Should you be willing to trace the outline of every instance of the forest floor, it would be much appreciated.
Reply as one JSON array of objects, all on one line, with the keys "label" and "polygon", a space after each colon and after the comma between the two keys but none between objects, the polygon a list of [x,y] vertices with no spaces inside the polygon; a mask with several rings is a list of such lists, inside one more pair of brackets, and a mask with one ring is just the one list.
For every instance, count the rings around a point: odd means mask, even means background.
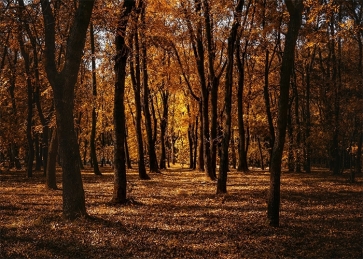
[{"label": "forest floor", "polygon": [[[363,240],[363,180],[361,175],[357,177],[357,183],[349,184],[348,175],[336,177],[325,171],[315,171],[311,174],[283,173],[281,189],[281,226],[277,228],[268,227],[266,220],[266,196],[269,184],[269,172],[253,171],[244,174],[233,171],[228,174],[228,195],[216,195],[216,183],[208,180],[203,173],[179,168],[171,168],[159,174],[151,174],[151,181],[140,181],[135,170],[128,171],[129,197],[133,202],[126,206],[110,206],[113,187],[113,171],[109,168],[103,168],[103,176],[94,176],[90,170],[83,170],[83,176],[87,210],[90,217],[69,221],[62,218],[62,190],[45,190],[43,173],[36,172],[32,178],[26,178],[24,171],[0,172],[0,258],[330,258],[363,258],[362,250]],[[61,188],[61,175],[58,171],[58,187]]]}]

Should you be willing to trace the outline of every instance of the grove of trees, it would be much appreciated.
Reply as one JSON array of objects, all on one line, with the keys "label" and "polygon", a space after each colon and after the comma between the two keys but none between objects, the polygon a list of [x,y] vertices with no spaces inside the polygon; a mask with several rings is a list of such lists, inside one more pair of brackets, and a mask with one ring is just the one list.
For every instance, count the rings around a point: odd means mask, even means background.
[{"label": "grove of trees", "polygon": [[28,177],[43,168],[47,188],[56,188],[55,175],[56,160],[62,168],[63,215],[69,219],[87,215],[81,173],[83,166],[92,166],[94,173],[100,175],[99,167],[113,165],[115,173],[113,203],[127,203],[127,170],[133,167],[137,168],[140,179],[147,180],[176,162],[202,172],[212,181],[217,180],[216,193],[227,193],[227,171],[234,169],[242,173],[257,168],[270,171],[271,177],[268,201],[268,221],[271,226],[279,226],[280,180],[282,170],[308,174],[316,167],[328,168],[336,176],[349,169],[351,182],[362,172],[363,104],[363,0],[275,0],[241,0],[225,1],[207,0],[153,1],[149,0],[97,1],[1,0],[0,7],[0,170],[25,167]]}]

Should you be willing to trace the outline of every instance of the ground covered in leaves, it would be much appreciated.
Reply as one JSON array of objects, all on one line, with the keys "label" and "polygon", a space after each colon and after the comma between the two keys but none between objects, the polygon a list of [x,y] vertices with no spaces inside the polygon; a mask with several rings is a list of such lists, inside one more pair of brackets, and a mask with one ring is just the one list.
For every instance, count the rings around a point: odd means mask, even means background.
[{"label": "ground covered in leaves", "polygon": [[[357,177],[357,184],[350,184],[345,176],[335,177],[324,171],[315,171],[311,174],[283,173],[281,191],[281,228],[271,228],[266,223],[266,197],[269,181],[269,172],[253,171],[245,174],[234,172],[229,173],[228,184],[228,195],[215,195],[216,184],[206,179],[203,173],[184,169],[172,168],[159,174],[152,174],[150,181],[139,181],[135,170],[128,171],[129,195],[132,202],[126,206],[110,206],[113,184],[113,174],[111,169],[104,168],[103,177],[96,176],[87,170],[83,171],[84,186],[89,217],[69,222],[61,217],[62,190],[45,190],[43,176],[39,172],[31,179],[25,178],[25,172],[1,172],[0,177],[0,258],[7,258],[350,258],[362,258],[363,226],[362,227],[363,197],[362,176]],[[58,187],[61,187],[61,175],[58,171]]]}]

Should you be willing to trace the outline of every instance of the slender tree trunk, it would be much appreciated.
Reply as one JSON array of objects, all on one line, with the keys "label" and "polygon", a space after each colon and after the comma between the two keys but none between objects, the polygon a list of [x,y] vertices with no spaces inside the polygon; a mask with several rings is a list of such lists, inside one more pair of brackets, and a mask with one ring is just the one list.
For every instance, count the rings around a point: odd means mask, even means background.
[{"label": "slender tree trunk", "polygon": [[300,99],[297,87],[295,71],[293,69],[293,81],[292,86],[293,84],[293,90],[295,97],[295,104],[294,109],[295,115],[296,135],[295,159],[294,164],[294,171],[297,173],[301,173],[301,165],[302,157],[301,159],[302,154],[301,149],[301,129],[300,120],[299,107],[299,103]]},{"label": "slender tree trunk", "polygon": [[193,138],[193,156],[193,164],[192,169],[195,170],[196,170],[197,166],[197,159],[198,141],[198,116],[196,116],[195,123],[195,127],[193,127],[193,132],[192,136]]},{"label": "slender tree trunk", "polygon": [[[150,179],[146,172],[144,154],[144,147],[143,140],[141,122],[142,124],[142,112],[140,92],[141,91],[140,72],[139,45],[137,29],[136,27],[133,37],[134,39],[135,52],[136,54],[131,57],[130,62],[130,71],[135,97],[136,117],[136,121],[135,125],[136,129],[136,133],[138,149],[138,162],[139,178],[142,180],[146,180]],[[135,69],[134,66],[134,60],[135,58]]]},{"label": "slender tree trunk", "polygon": [[265,66],[264,85],[264,97],[266,109],[266,111],[269,127],[270,136],[269,140],[270,148],[270,156],[271,158],[271,153],[273,149],[273,146],[275,142],[275,131],[272,118],[270,101],[269,90],[269,52],[267,49],[266,51]]},{"label": "slender tree trunk", "polygon": [[128,136],[127,132],[128,132],[126,124],[126,121],[125,123],[125,128],[126,126],[125,130],[126,134],[125,132],[125,151],[126,161],[127,169],[132,169],[132,166],[129,150],[127,138]]},{"label": "slender tree trunk", "polygon": [[[143,93],[144,91],[143,99],[143,103],[145,122],[146,131],[147,135],[149,159],[149,164],[150,172],[160,173],[156,155],[155,146],[155,138],[153,138],[152,121],[151,122],[150,105],[149,98],[150,98],[148,82],[147,58],[147,52],[146,43],[143,37],[141,40],[142,63],[143,81]],[[141,19],[144,26],[145,26],[145,2],[142,7],[141,15]],[[155,127],[156,123],[154,122]]]},{"label": "slender tree trunk", "polygon": [[280,75],[280,92],[278,109],[277,130],[271,158],[270,179],[270,186],[268,196],[268,213],[267,213],[269,224],[272,226],[279,226],[280,198],[280,188],[281,166],[282,156],[285,140],[287,120],[287,114],[289,102],[289,93],[290,81],[294,60],[294,55],[297,37],[301,23],[303,7],[303,0],[284,0],[290,15],[290,20],[288,24],[288,30],[286,36]]},{"label": "slender tree trunk", "polygon": [[135,0],[124,0],[118,22],[115,40],[116,47],[115,70],[115,80],[114,116],[115,137],[114,156],[114,187],[112,199],[112,202],[122,204],[126,203],[126,192],[127,182],[126,177],[125,140],[126,127],[125,122],[124,96],[127,61],[129,50],[125,42],[125,34],[130,14],[135,4]]},{"label": "slender tree trunk", "polygon": [[306,100],[306,104],[305,129],[305,147],[306,151],[305,162],[305,172],[307,173],[311,173],[311,149],[310,138],[311,126],[310,105],[310,74],[315,54],[315,48],[312,56],[310,64],[306,66],[305,70],[306,74],[306,92],[305,96]]},{"label": "slender tree trunk", "polygon": [[222,152],[221,151],[220,166],[217,181],[217,193],[227,193],[227,177],[229,157],[228,151],[229,147],[232,119],[232,115],[231,111],[232,107],[232,97],[233,75],[233,65],[235,48],[235,44],[241,16],[242,9],[244,2],[243,0],[239,0],[235,8],[234,15],[234,19],[228,40],[227,61],[224,96],[225,113],[225,117],[223,127]]},{"label": "slender tree trunk", "polygon": [[259,150],[260,156],[260,161],[261,169],[263,170],[265,169],[263,155],[261,146],[261,142],[259,137],[257,137]]},{"label": "slender tree trunk", "polygon": [[92,90],[93,100],[92,105],[93,103],[92,112],[92,123],[90,139],[90,146],[91,158],[93,162],[93,166],[94,174],[97,175],[102,175],[99,169],[95,143],[96,133],[96,124],[97,120],[96,116],[97,87],[96,74],[95,53],[94,32],[93,28],[93,24],[91,21],[90,26],[90,41],[91,45],[92,63]]},{"label": "slender tree trunk", "polygon": [[198,104],[199,106],[199,113],[200,123],[199,132],[199,136],[198,159],[198,170],[200,171],[204,171],[205,166],[204,159],[204,140],[205,142],[203,135],[204,137],[203,122],[202,124],[203,119],[202,110],[202,101],[200,100]]},{"label": "slender tree trunk", "polygon": [[34,153],[34,149],[32,131],[32,127],[33,121],[32,123],[33,115],[33,86],[31,80],[32,76],[30,70],[30,59],[29,55],[26,51],[24,45],[24,41],[22,36],[19,36],[19,42],[21,53],[24,59],[26,75],[27,75],[26,81],[27,85],[27,122],[26,133],[28,144],[28,150],[27,173],[27,177],[32,177],[33,169]]},{"label": "slender tree trunk", "polygon": [[288,146],[288,158],[287,163],[289,173],[290,172],[294,172],[294,142],[293,131],[292,118],[291,109],[291,105],[289,105],[288,113],[287,118],[287,123],[288,141],[289,139]]},{"label": "slender tree trunk", "polygon": [[240,46],[237,46],[237,57],[238,79],[238,86],[237,92],[238,96],[237,101],[238,99],[238,116],[239,138],[239,146],[238,144],[239,162],[237,171],[242,172],[249,172],[247,160],[246,143],[246,138],[244,121],[243,117],[244,113],[244,109],[243,105],[244,98],[243,94],[244,88],[244,81],[245,73],[244,68],[246,51],[243,52],[241,57],[240,50]]},{"label": "slender tree trunk", "polygon": [[48,157],[46,168],[46,186],[47,188],[56,190],[57,189],[56,178],[56,162],[58,147],[58,140],[57,131],[58,130],[54,129],[52,135],[50,144],[49,148]]},{"label": "slender tree trunk", "polygon": [[162,91],[161,94],[163,106],[163,112],[161,120],[160,125],[161,153],[160,164],[160,169],[166,169],[166,149],[165,145],[166,139],[166,133],[168,121],[168,108],[169,92],[167,91]]}]

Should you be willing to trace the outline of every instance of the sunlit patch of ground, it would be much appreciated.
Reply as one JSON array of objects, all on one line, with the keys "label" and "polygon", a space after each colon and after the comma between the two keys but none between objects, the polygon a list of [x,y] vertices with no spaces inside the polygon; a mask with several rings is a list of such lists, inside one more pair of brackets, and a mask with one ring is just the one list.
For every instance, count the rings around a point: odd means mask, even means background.
[{"label": "sunlit patch of ground", "polygon": [[[152,174],[150,181],[139,181],[136,170],[128,171],[128,182],[129,196],[134,202],[126,206],[110,206],[113,184],[113,171],[109,168],[103,168],[103,177],[94,176],[90,170],[83,171],[84,185],[88,212],[91,218],[68,221],[61,217],[62,190],[51,191],[44,188],[44,177],[38,172],[33,178],[27,179],[24,172],[1,172],[0,177],[0,258],[362,258],[363,226],[362,216],[363,208],[363,195],[362,176],[357,177],[357,184],[351,184],[347,181],[348,176],[334,177],[328,173],[321,171],[309,174],[283,173],[281,189],[281,228],[272,228],[266,225],[266,196],[269,184],[269,172],[257,171],[244,174],[235,172],[228,173],[228,195],[216,195],[216,183],[208,180],[204,173],[193,171],[183,168],[173,167],[159,174]],[[58,187],[61,188],[61,175],[58,171]]]}]

